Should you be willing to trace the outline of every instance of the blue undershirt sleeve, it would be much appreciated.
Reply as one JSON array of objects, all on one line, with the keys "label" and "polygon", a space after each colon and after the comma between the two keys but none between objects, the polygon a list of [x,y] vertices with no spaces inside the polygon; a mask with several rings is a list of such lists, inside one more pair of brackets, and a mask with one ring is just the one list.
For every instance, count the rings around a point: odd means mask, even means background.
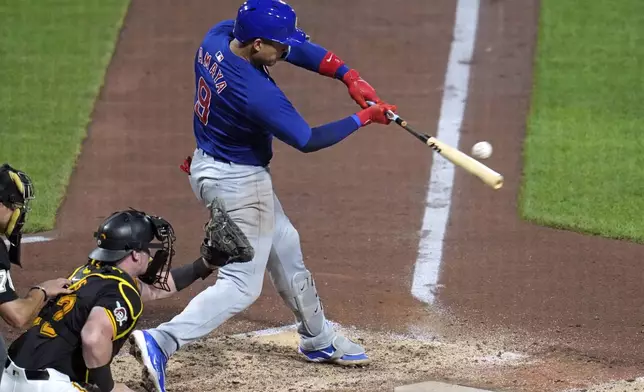
[{"label": "blue undershirt sleeve", "polygon": [[336,144],[360,128],[360,120],[354,115],[315,128],[311,128],[281,91],[277,90],[267,93],[254,95],[248,102],[248,114],[255,123],[272,134],[280,140],[302,152],[313,152]]},{"label": "blue undershirt sleeve", "polygon": [[333,145],[341,141],[354,132],[359,128],[359,120],[356,120],[355,115],[353,115],[343,119],[313,128],[311,137],[302,150],[304,152],[313,152]]}]

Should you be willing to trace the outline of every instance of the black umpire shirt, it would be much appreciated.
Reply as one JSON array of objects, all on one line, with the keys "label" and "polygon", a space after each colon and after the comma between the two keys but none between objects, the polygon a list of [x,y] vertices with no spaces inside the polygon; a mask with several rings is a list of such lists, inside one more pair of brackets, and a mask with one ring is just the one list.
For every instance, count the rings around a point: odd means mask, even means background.
[{"label": "black umpire shirt", "polygon": [[90,382],[82,351],[81,331],[93,307],[102,307],[113,325],[113,347],[112,358],[117,354],[134,328],[143,309],[138,283],[128,274],[116,267],[108,265],[101,266],[91,261],[86,265],[77,268],[70,277],[72,294],[59,296],[49,301],[41,311],[31,327],[17,339],[9,348],[9,356],[17,366],[32,370],[50,368],[70,376],[71,381],[82,383]]},{"label": "black umpire shirt", "polygon": [[9,255],[8,250],[2,237],[0,237],[0,304],[13,301],[18,299],[10,274],[10,270],[11,264],[9,260]]},{"label": "black umpire shirt", "polygon": [[[0,304],[10,302],[18,299],[10,274],[10,269],[11,265],[9,258],[8,250],[2,237],[0,237]],[[3,338],[0,335],[0,366],[4,367],[6,360],[6,346]],[[0,379],[3,377],[0,373]]]}]

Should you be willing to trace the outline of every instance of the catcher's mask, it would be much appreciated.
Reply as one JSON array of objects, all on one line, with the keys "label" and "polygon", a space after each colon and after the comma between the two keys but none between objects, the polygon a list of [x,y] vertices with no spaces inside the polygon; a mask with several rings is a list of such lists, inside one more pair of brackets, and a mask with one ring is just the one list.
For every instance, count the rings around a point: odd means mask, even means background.
[{"label": "catcher's mask", "polygon": [[21,266],[20,255],[20,247],[22,235],[22,230],[26,220],[27,215],[30,210],[30,203],[34,198],[34,192],[33,183],[26,173],[15,169],[7,164],[3,164],[0,168],[0,203],[13,211],[11,216],[5,227],[4,232],[0,232],[6,236],[10,244],[9,249],[9,259],[11,263]]},{"label": "catcher's mask", "polygon": [[89,254],[89,258],[106,264],[115,263],[130,255],[134,251],[145,251],[151,255],[151,249],[158,249],[150,261],[146,272],[138,278],[143,282],[164,290],[171,291],[167,282],[174,253],[174,242],[176,238],[172,226],[163,218],[146,214],[145,212],[130,209],[123,211],[115,212],[102,222],[94,236],[97,241],[97,247]]}]

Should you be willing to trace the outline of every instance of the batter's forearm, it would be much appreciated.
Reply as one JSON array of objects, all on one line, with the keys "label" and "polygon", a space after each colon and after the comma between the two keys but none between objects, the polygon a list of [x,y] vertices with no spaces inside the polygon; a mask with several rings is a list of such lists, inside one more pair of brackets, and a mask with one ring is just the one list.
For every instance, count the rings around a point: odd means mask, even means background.
[{"label": "batter's forearm", "polygon": [[360,128],[360,120],[354,115],[353,115],[341,120],[311,129],[311,137],[304,147],[300,149],[303,152],[314,152],[338,143]]},{"label": "batter's forearm", "polygon": [[292,47],[286,59],[286,61],[292,64],[316,73],[333,78],[340,79],[351,69],[334,53],[319,45],[311,42],[305,42],[305,43]]}]

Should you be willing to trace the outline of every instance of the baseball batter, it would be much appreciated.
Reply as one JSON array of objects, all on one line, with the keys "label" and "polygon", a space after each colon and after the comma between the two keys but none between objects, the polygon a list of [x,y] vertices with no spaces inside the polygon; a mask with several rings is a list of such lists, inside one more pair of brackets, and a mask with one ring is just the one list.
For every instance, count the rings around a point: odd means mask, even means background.
[{"label": "baseball batter", "polygon": [[[206,238],[201,247],[201,256],[191,263],[171,269],[175,237],[173,227],[164,219],[131,209],[114,213],[102,223],[95,234],[97,246],[89,255],[90,261],[76,269],[69,278],[70,285],[67,294],[53,297],[40,312],[30,328],[11,344],[0,388],[0,392],[70,392],[74,391],[107,392],[124,392],[131,391],[125,384],[115,384],[110,367],[113,358],[120,350],[143,313],[143,302],[167,297],[187,287],[199,278],[205,279],[217,268],[232,262],[243,262],[252,259],[252,248],[245,237],[220,207],[221,203],[212,203],[211,208],[212,216],[206,226]],[[227,236],[225,242],[219,241],[223,235]],[[151,258],[151,248],[157,250]],[[244,258],[247,252],[251,257]]]},{"label": "baseball batter", "polygon": [[[298,349],[309,361],[348,365],[365,364],[370,360],[361,346],[336,333],[326,320],[313,278],[303,261],[298,233],[286,215],[274,191],[269,166],[272,155],[272,142],[274,137],[303,152],[312,152],[335,145],[363,126],[373,123],[390,124],[385,114],[387,110],[396,111],[396,107],[381,101],[372,87],[334,53],[310,41],[305,33],[297,27],[296,13],[287,3],[276,0],[248,0],[239,8],[236,20],[223,21],[210,29],[196,51],[194,61],[195,82],[194,131],[197,147],[192,157],[187,159],[184,169],[190,173],[190,184],[197,198],[207,204],[216,196],[223,200],[230,215],[246,235],[255,249],[255,256],[250,263],[231,264],[219,270],[218,282],[197,295],[179,315],[151,330],[135,331],[131,338],[132,345],[142,352],[142,361],[158,391],[165,391],[165,371],[167,359],[181,347],[208,334],[227,320],[253,303],[261,293],[264,273],[267,269],[274,286],[296,317],[301,341]],[[269,67],[275,65],[279,59],[330,78],[341,80],[348,88],[350,96],[363,108],[358,112],[333,122],[313,128],[303,119],[269,74]],[[366,101],[377,102],[370,107]]]}]

